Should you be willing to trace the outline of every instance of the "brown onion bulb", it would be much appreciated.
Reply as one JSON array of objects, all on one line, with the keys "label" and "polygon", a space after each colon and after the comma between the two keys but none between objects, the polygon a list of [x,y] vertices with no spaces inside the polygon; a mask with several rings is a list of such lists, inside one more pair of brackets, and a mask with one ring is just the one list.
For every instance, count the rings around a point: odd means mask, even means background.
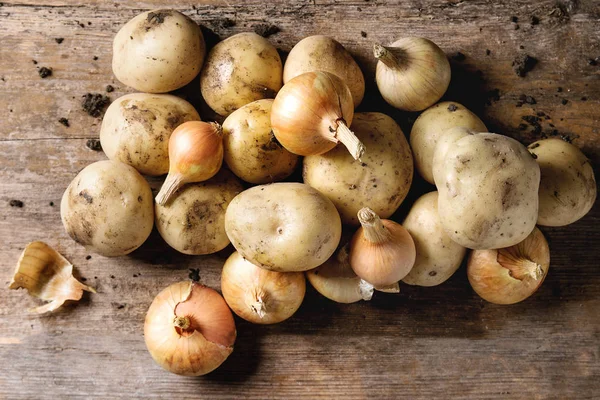
[{"label": "brown onion bulb", "polygon": [[178,126],[173,132],[169,140],[169,173],[156,198],[156,202],[160,205],[165,205],[178,189],[186,183],[201,182],[209,179],[215,175],[221,167],[223,159],[222,127],[215,122],[189,121]]},{"label": "brown onion bulb", "polygon": [[352,238],[350,254],[350,264],[355,273],[366,281],[377,287],[389,286],[403,279],[410,271],[415,263],[416,253],[414,241],[408,231],[398,223],[387,219],[381,220],[377,214],[366,206],[357,213],[361,226]]},{"label": "brown onion bulb", "polygon": [[354,113],[354,105],[351,93],[347,85],[338,76],[322,71],[315,71],[302,74],[288,81],[279,92],[274,101],[271,112],[271,122],[273,131],[278,141],[290,152],[304,156],[322,154],[334,148],[338,142],[343,143],[355,159],[359,159],[365,150],[363,145],[348,127],[351,123]]},{"label": "brown onion bulb", "polygon": [[198,283],[190,281],[184,281],[170,285],[156,296],[147,313],[144,328],[145,343],[154,361],[168,371],[179,375],[196,376],[207,374],[220,366],[231,353],[236,337],[235,323],[232,314],[222,296],[214,290]]},{"label": "brown onion bulb", "polygon": [[497,304],[513,304],[524,300],[532,295],[537,290],[544,280],[548,271],[550,260],[550,253],[547,241],[541,231],[536,227],[530,235],[520,243],[506,248],[491,250],[473,250],[468,260],[467,267],[467,273],[470,284],[478,295],[489,302]]},{"label": "brown onion bulb", "polygon": [[246,260],[236,251],[228,258],[223,267],[221,279],[221,290],[228,305],[238,316],[250,322],[258,324],[272,324],[284,321],[293,315],[300,306],[304,298],[306,287],[305,278],[302,272],[279,272],[263,269]]}]

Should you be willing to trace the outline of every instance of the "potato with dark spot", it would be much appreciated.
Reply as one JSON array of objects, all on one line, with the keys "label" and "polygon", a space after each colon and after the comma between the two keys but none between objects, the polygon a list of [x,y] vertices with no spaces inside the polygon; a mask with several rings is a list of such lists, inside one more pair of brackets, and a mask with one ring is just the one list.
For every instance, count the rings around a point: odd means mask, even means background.
[{"label": "potato with dark spot", "polygon": [[254,101],[267,98],[274,98],[282,86],[282,63],[276,48],[266,39],[254,33],[247,32],[234,35],[217,44],[209,53],[205,64],[200,76],[200,85],[202,96],[211,109],[220,115],[227,116],[239,108]]},{"label": "potato with dark spot", "polygon": [[410,189],[413,176],[413,160],[409,145],[401,129],[395,121],[383,113],[355,113],[351,128],[367,150],[360,161],[356,161],[344,147],[339,145],[327,153],[305,157],[303,163],[303,182],[318,190],[331,200],[337,208],[344,223],[358,226],[357,212],[364,207],[369,207],[382,218],[389,218],[401,204]]},{"label": "potato with dark spot", "polygon": [[223,124],[224,161],[234,174],[245,181],[256,184],[270,183],[284,179],[292,173],[298,164],[298,156],[287,151],[276,139],[271,128],[271,108],[273,103],[273,99],[263,99],[248,104],[235,111],[227,117]]},{"label": "potato with dark spot", "polygon": [[247,260],[260,267],[270,270],[285,272],[309,270],[322,264],[333,254],[339,243],[341,236],[341,220],[333,203],[319,192],[307,185],[299,183],[274,183],[266,185],[252,187],[236,196],[230,203],[225,216],[225,230],[234,247]]},{"label": "potato with dark spot", "polygon": [[434,191],[421,196],[414,204],[401,225],[408,230],[415,244],[417,254],[415,263],[408,275],[403,278],[403,282],[411,285],[426,286],[436,286],[450,278],[460,266],[466,252],[464,247],[452,241],[441,225],[438,213],[438,192]]},{"label": "potato with dark spot", "polygon": [[589,161],[579,148],[558,138],[552,138],[537,141],[531,144],[528,148],[530,152],[536,155],[536,159],[541,171],[541,180],[539,192],[539,206],[538,225],[547,226],[562,226],[570,224],[580,219],[588,213],[594,204],[597,194],[597,187],[593,169]]},{"label": "potato with dark spot", "polygon": [[105,160],[93,163],[82,170],[69,185],[63,195],[61,202],[61,216],[63,224],[70,237],[90,251],[105,256],[119,256],[128,254],[143,244],[152,230],[154,218],[152,193],[149,185],[133,167],[116,161]]},{"label": "potato with dark spot", "polygon": [[538,190],[540,182],[540,169],[534,158],[522,144],[512,138],[492,133],[480,133],[464,136],[445,147],[445,156],[441,157],[436,153],[433,159],[437,162],[433,167],[435,183],[439,192],[438,209],[441,224],[446,232],[453,241],[465,247],[473,249],[494,249],[512,246],[524,240],[534,230],[538,215]]},{"label": "potato with dark spot", "polygon": [[113,44],[112,70],[119,81],[139,91],[151,93],[165,93],[183,87],[194,79],[201,70],[204,60],[206,50],[203,36],[199,26],[193,20],[175,10],[161,9],[141,13],[126,23],[115,36]]},{"label": "potato with dark spot", "polygon": [[168,204],[162,206],[158,204],[155,205],[156,224],[158,232],[167,243],[176,250],[182,253],[192,255],[202,255],[215,253],[225,248],[230,242],[225,231],[225,212],[231,200],[244,189],[240,181],[229,171],[222,169],[216,176],[206,181],[185,185]]},{"label": "potato with dark spot", "polygon": [[488,130],[484,124],[477,116],[462,105],[455,102],[441,102],[425,110],[417,119],[413,125],[410,136],[410,143],[415,159],[415,168],[426,181],[433,184],[434,183],[432,169],[433,157],[438,140],[444,135],[447,130],[456,127],[463,127],[468,128],[476,132],[487,132]]},{"label": "potato with dark spot", "polygon": [[355,108],[360,104],[364,96],[365,88],[365,82],[363,74],[358,65],[349,52],[337,41],[327,36],[319,35],[314,35],[303,39],[294,46],[287,57],[283,72],[283,79],[284,85],[288,81],[297,76],[307,72],[320,71],[325,71],[336,75],[344,81],[348,86],[351,92],[353,99]]},{"label": "potato with dark spot", "polygon": [[191,121],[199,121],[200,117],[192,105],[179,97],[163,94],[155,94],[135,93],[122,96],[111,104],[105,113],[100,131],[100,140],[104,151],[109,159],[121,161],[134,167],[142,174],[155,176],[166,174],[169,170],[168,142],[171,134],[175,128],[184,122]]}]

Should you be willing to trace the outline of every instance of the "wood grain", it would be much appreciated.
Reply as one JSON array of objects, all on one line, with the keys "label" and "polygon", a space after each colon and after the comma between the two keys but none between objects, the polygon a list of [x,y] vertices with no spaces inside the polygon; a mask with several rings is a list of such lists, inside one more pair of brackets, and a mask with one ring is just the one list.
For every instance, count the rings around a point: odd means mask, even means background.
[{"label": "wood grain", "polygon": [[[168,284],[187,278],[188,268],[200,268],[203,282],[218,289],[220,267],[232,248],[210,257],[190,257],[173,252],[154,231],[148,242],[130,256],[113,259],[90,255],[68,237],[61,226],[59,205],[63,190],[82,167],[106,157],[85,147],[86,139],[98,137],[100,121],[81,111],[80,97],[89,91],[103,93],[107,84],[115,86],[111,99],[132,91],[114,79],[110,67],[112,38],[121,25],[142,10],[166,6],[164,1],[79,2],[74,0],[4,1],[0,7],[0,231],[3,266],[0,277],[5,289],[0,290],[0,398],[249,398],[326,398],[593,399],[600,393],[600,269],[600,206],[596,206],[583,220],[564,228],[543,229],[551,245],[551,271],[537,294],[521,304],[505,307],[484,303],[469,287],[463,268],[439,288],[417,288],[403,285],[399,295],[378,294],[371,302],[343,306],[327,301],[311,289],[297,315],[276,326],[256,326],[237,319],[238,335],[235,351],[220,369],[203,378],[185,378],[168,374],[154,364],[146,350],[142,335],[143,317],[153,297]],[[416,114],[399,113],[383,103],[373,84],[374,63],[370,49],[374,42],[390,43],[405,35],[425,36],[435,41],[451,57],[459,51],[467,57],[461,62],[452,59],[453,81],[447,98],[462,102],[480,115],[488,127],[528,143],[545,135],[567,135],[598,165],[600,161],[600,67],[587,63],[600,55],[600,7],[597,1],[444,1],[422,0],[398,1],[251,1],[242,2],[224,1],[168,2],[206,27],[209,41],[251,29],[257,23],[273,23],[282,31],[268,39],[285,52],[304,36],[317,33],[334,36],[354,54],[366,75],[368,89],[361,110],[380,110],[393,116],[408,134]],[[46,317],[30,316],[25,310],[37,303],[24,292],[6,289],[18,257],[26,242],[43,239],[67,257],[76,266],[76,273],[99,291]],[[510,64],[519,53],[538,57],[540,63],[524,79],[515,75]],[[195,103],[205,120],[214,117],[201,101],[197,81],[177,93]],[[540,132],[519,129],[523,116],[540,112],[551,117],[542,121]],[[394,217],[400,220],[416,197],[432,188],[417,178],[411,194]],[[515,107],[521,93],[535,97],[536,103]],[[53,76],[41,80],[35,67],[52,67]],[[500,98],[486,106],[488,91],[499,89]],[[237,23],[226,30],[218,27],[224,17]],[[24,208],[9,207],[11,198],[24,201]],[[62,116],[70,120],[70,128],[57,123]],[[541,19],[538,25],[528,23],[531,14]],[[509,19],[518,16],[518,31]],[[161,180],[152,179],[154,189]]]}]

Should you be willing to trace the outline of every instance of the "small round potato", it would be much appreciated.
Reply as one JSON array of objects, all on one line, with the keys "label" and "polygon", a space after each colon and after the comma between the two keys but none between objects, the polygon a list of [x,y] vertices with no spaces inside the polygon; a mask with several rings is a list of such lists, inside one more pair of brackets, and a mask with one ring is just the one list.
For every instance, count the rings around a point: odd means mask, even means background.
[{"label": "small round potato", "polygon": [[134,167],[142,174],[155,176],[166,174],[169,170],[168,142],[171,134],[175,128],[184,122],[191,121],[199,121],[200,117],[192,105],[179,97],[163,94],[155,94],[135,93],[122,96],[111,104],[105,113],[100,131],[100,137],[102,148],[109,159],[120,161]]},{"label": "small round potato", "polygon": [[351,92],[353,99],[355,108],[360,104],[364,96],[365,88],[365,82],[363,74],[356,62],[347,50],[337,41],[327,36],[319,35],[314,35],[303,39],[294,46],[287,57],[283,72],[283,80],[284,84],[291,79],[306,72],[319,71],[319,70],[329,72],[341,78],[348,86]]},{"label": "small round potato", "polygon": [[209,53],[200,77],[201,93],[207,104],[217,113],[223,116],[227,116],[239,108],[254,101],[267,98],[274,98],[276,94],[282,87],[282,63],[276,48],[266,39],[254,33],[247,32],[234,35],[217,44]]},{"label": "small round potato", "polygon": [[427,109],[418,117],[413,126],[410,135],[410,143],[415,159],[415,166],[420,175],[429,183],[434,183],[432,171],[433,156],[437,142],[449,128],[458,127],[463,127],[468,128],[476,132],[487,132],[487,129],[483,122],[473,113],[460,104],[455,102],[441,102]]},{"label": "small round potato", "polygon": [[262,99],[248,104],[235,111],[227,117],[223,124],[223,130],[224,160],[233,173],[245,181],[256,184],[269,183],[284,179],[294,171],[298,161],[298,156],[291,153],[281,146],[275,137],[271,128],[271,108],[273,103],[273,99]]},{"label": "small round potato", "polygon": [[166,9],[159,9],[139,14],[124,25],[115,36],[113,44],[112,70],[119,81],[139,91],[150,93],[165,93],[182,87],[192,81],[201,70],[205,55],[205,42],[199,26],[188,17],[174,10]]},{"label": "small round potato", "polygon": [[156,225],[159,233],[170,246],[182,253],[192,255],[202,255],[215,253],[225,248],[230,242],[225,231],[225,214],[227,207],[232,199],[244,189],[236,177],[229,171],[222,169],[215,177],[203,182],[189,184],[183,187],[166,206],[155,204]]},{"label": "small round potato", "polygon": [[597,188],[593,169],[589,161],[579,148],[558,138],[553,138],[536,141],[528,147],[529,151],[537,156],[536,160],[541,169],[541,179],[539,191],[539,211],[537,223],[543,226],[562,226],[570,224],[578,220],[588,213],[596,200]]},{"label": "small round potato", "polygon": [[413,267],[407,276],[402,281],[408,284],[422,286],[435,286],[444,282],[452,276],[459,267],[466,253],[466,249],[451,240],[441,225],[438,213],[438,192],[434,191],[421,196],[413,205],[402,225],[408,230],[415,243],[417,257]]},{"label": "small round potato", "polygon": [[269,185],[256,186],[241,193],[232,200],[227,209],[225,220],[225,228],[228,236],[236,250],[247,260],[260,267],[271,270],[284,272],[309,270],[325,262],[335,252],[341,237],[341,221],[339,215],[332,202],[316,190],[307,185],[299,183],[274,183]]},{"label": "small round potato", "polygon": [[538,214],[538,192],[540,180],[540,169],[533,157],[523,145],[512,138],[492,133],[479,133],[465,136],[448,146],[445,158],[435,157],[442,164],[432,167],[437,171],[442,171],[441,176],[435,176],[435,182],[439,193],[438,210],[441,224],[446,232],[454,242],[471,249],[492,249],[509,247],[522,241],[534,230]]},{"label": "small round potato", "polygon": [[395,121],[384,113],[355,113],[351,128],[367,150],[360,161],[355,161],[344,146],[337,146],[327,153],[305,157],[303,163],[303,177],[305,183],[317,189],[331,200],[337,208],[344,223],[358,226],[357,212],[362,208],[368,206],[383,219],[390,217],[398,208],[406,196],[410,188],[413,176],[413,160],[409,145],[401,129]]},{"label": "small round potato", "polygon": [[131,166],[113,160],[106,160],[93,163],[82,170],[69,185],[63,195],[61,203],[61,216],[63,224],[70,237],[90,251],[105,256],[119,256],[127,254],[141,246],[150,234],[154,222],[153,199],[150,187],[141,175]]}]

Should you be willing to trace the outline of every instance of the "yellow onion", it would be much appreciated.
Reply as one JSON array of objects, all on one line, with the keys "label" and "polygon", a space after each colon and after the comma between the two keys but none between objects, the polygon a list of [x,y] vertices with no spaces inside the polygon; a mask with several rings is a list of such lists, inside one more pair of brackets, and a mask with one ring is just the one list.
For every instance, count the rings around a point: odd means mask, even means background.
[{"label": "yellow onion", "polygon": [[547,274],[550,261],[550,253],[547,241],[541,231],[536,227],[530,235],[520,243],[506,248],[490,250],[474,250],[470,255],[467,266],[467,273],[470,284],[478,295],[487,301],[497,304],[513,304],[524,300],[532,295],[541,285]]},{"label": "yellow onion", "polygon": [[355,273],[361,278],[377,287],[392,285],[405,277],[410,271],[415,263],[416,253],[414,241],[408,231],[398,223],[386,219],[382,220],[371,208],[365,207],[357,213],[361,226],[351,239],[350,264]]},{"label": "yellow onion", "polygon": [[345,145],[355,159],[359,159],[365,150],[363,145],[348,127],[351,123],[354,113],[354,105],[351,93],[347,85],[338,76],[322,71],[306,72],[289,80],[278,93],[274,101],[271,112],[271,122],[273,131],[278,141],[290,152],[304,156],[321,154],[330,150],[340,142]]},{"label": "yellow onion", "polygon": [[168,371],[179,375],[194,376],[204,375],[219,367],[232,352],[236,336],[235,322],[232,314],[222,296],[216,291],[201,284],[191,281],[184,281],[170,285],[156,296],[147,313],[144,328],[146,346],[155,362]]},{"label": "yellow onion", "polygon": [[177,190],[186,183],[201,182],[209,179],[215,175],[221,167],[223,159],[222,127],[215,122],[189,121],[178,126],[171,135],[168,148],[169,154],[169,173],[156,198],[156,202],[160,205],[165,205]]},{"label": "yellow onion", "polygon": [[236,251],[228,258],[223,267],[221,279],[221,290],[228,305],[238,316],[250,322],[258,324],[271,324],[281,322],[292,316],[300,306],[304,298],[306,287],[305,278],[302,272],[279,272],[263,269],[246,260]]}]

